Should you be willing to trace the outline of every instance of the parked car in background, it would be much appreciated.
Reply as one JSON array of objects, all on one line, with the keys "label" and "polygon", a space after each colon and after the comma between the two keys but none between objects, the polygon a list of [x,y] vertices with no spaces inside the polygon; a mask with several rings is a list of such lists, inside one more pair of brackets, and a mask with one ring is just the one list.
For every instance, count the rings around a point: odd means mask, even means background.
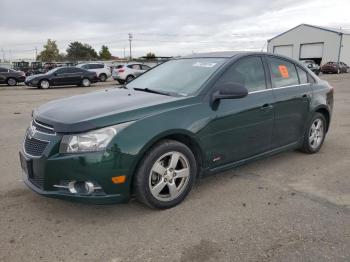
[{"label": "parked car in background", "polygon": [[134,79],[148,70],[152,68],[148,66],[143,64],[137,63],[130,63],[128,64],[120,65],[116,67],[113,71],[112,75],[113,79],[118,81],[121,84],[132,81]]},{"label": "parked car in background", "polygon": [[98,80],[97,74],[95,72],[91,72],[81,68],[73,67],[58,67],[51,70],[44,74],[40,74],[27,77],[24,83],[28,86],[39,87],[37,88],[47,89],[53,86],[68,85],[76,85],[86,87],[90,86],[92,82],[93,83],[97,82]]},{"label": "parked car in background", "polygon": [[21,148],[20,157],[26,185],[38,193],[50,197],[100,204],[127,202],[133,194],[141,202],[149,206],[162,209],[172,207],[183,201],[190,191],[196,179],[287,150],[299,149],[309,155],[318,152],[322,146],[330,124],[333,105],[333,88],[297,61],[273,54],[241,52],[219,52],[193,55],[165,62],[127,84],[124,89],[115,88],[52,101],[34,110],[32,122],[28,128]]},{"label": "parked car in background", "polygon": [[325,74],[330,73],[336,73],[338,74],[343,73],[347,73],[348,71],[348,66],[343,62],[339,62],[339,64],[336,62],[328,62],[321,67],[321,72]]},{"label": "parked car in background", "polygon": [[14,86],[18,84],[16,83],[24,82],[25,80],[25,73],[21,71],[17,71],[10,69],[2,67],[0,67],[0,84],[6,84],[10,86]]},{"label": "parked car in background", "polygon": [[320,71],[321,71],[321,67],[312,60],[305,60],[301,62],[309,69],[317,75],[319,75]]},{"label": "parked car in background", "polygon": [[85,69],[91,72],[95,72],[97,75],[100,81],[105,82],[111,75],[111,71],[110,67],[105,64],[101,63],[85,63],[83,64],[78,64],[77,67],[80,68]]}]

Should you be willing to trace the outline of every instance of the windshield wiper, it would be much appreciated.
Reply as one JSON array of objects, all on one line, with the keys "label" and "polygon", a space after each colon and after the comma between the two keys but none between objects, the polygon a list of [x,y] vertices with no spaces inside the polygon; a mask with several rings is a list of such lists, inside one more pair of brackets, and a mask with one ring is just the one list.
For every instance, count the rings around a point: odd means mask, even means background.
[{"label": "windshield wiper", "polygon": [[174,96],[175,94],[171,92],[161,91],[148,88],[133,88],[134,90],[139,91],[147,92],[152,93],[164,95],[169,96]]}]

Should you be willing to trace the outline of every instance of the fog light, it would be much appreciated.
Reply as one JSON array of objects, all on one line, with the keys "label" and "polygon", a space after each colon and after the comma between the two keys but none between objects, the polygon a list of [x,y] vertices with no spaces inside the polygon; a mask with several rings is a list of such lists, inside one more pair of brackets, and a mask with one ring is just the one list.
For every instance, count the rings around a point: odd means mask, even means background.
[{"label": "fog light", "polygon": [[101,193],[102,188],[97,183],[89,181],[61,181],[59,185],[53,185],[53,187],[69,191],[72,194],[80,194],[89,195],[95,193]]},{"label": "fog light", "polygon": [[93,183],[88,181],[71,181],[70,183],[69,181],[68,188],[69,192],[73,194],[88,194],[88,195],[93,193],[95,189],[95,187]]}]

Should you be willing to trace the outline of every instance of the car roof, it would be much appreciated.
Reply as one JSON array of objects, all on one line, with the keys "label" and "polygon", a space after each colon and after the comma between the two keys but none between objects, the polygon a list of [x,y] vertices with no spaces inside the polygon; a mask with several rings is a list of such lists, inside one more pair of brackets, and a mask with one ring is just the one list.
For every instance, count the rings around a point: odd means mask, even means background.
[{"label": "car roof", "polygon": [[231,58],[237,55],[254,54],[267,54],[266,52],[262,52],[244,51],[221,51],[219,52],[213,52],[201,53],[197,53],[181,57],[182,58]]}]

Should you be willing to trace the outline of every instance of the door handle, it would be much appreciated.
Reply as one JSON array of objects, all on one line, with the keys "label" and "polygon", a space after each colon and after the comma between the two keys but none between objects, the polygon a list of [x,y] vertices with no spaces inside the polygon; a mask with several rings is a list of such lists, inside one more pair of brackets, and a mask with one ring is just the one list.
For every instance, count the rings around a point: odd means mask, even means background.
[{"label": "door handle", "polygon": [[302,96],[303,102],[308,102],[309,100],[309,95],[307,94],[303,94]]},{"label": "door handle", "polygon": [[273,109],[273,105],[269,104],[265,104],[259,108],[261,109],[260,110],[264,111],[268,111]]}]

